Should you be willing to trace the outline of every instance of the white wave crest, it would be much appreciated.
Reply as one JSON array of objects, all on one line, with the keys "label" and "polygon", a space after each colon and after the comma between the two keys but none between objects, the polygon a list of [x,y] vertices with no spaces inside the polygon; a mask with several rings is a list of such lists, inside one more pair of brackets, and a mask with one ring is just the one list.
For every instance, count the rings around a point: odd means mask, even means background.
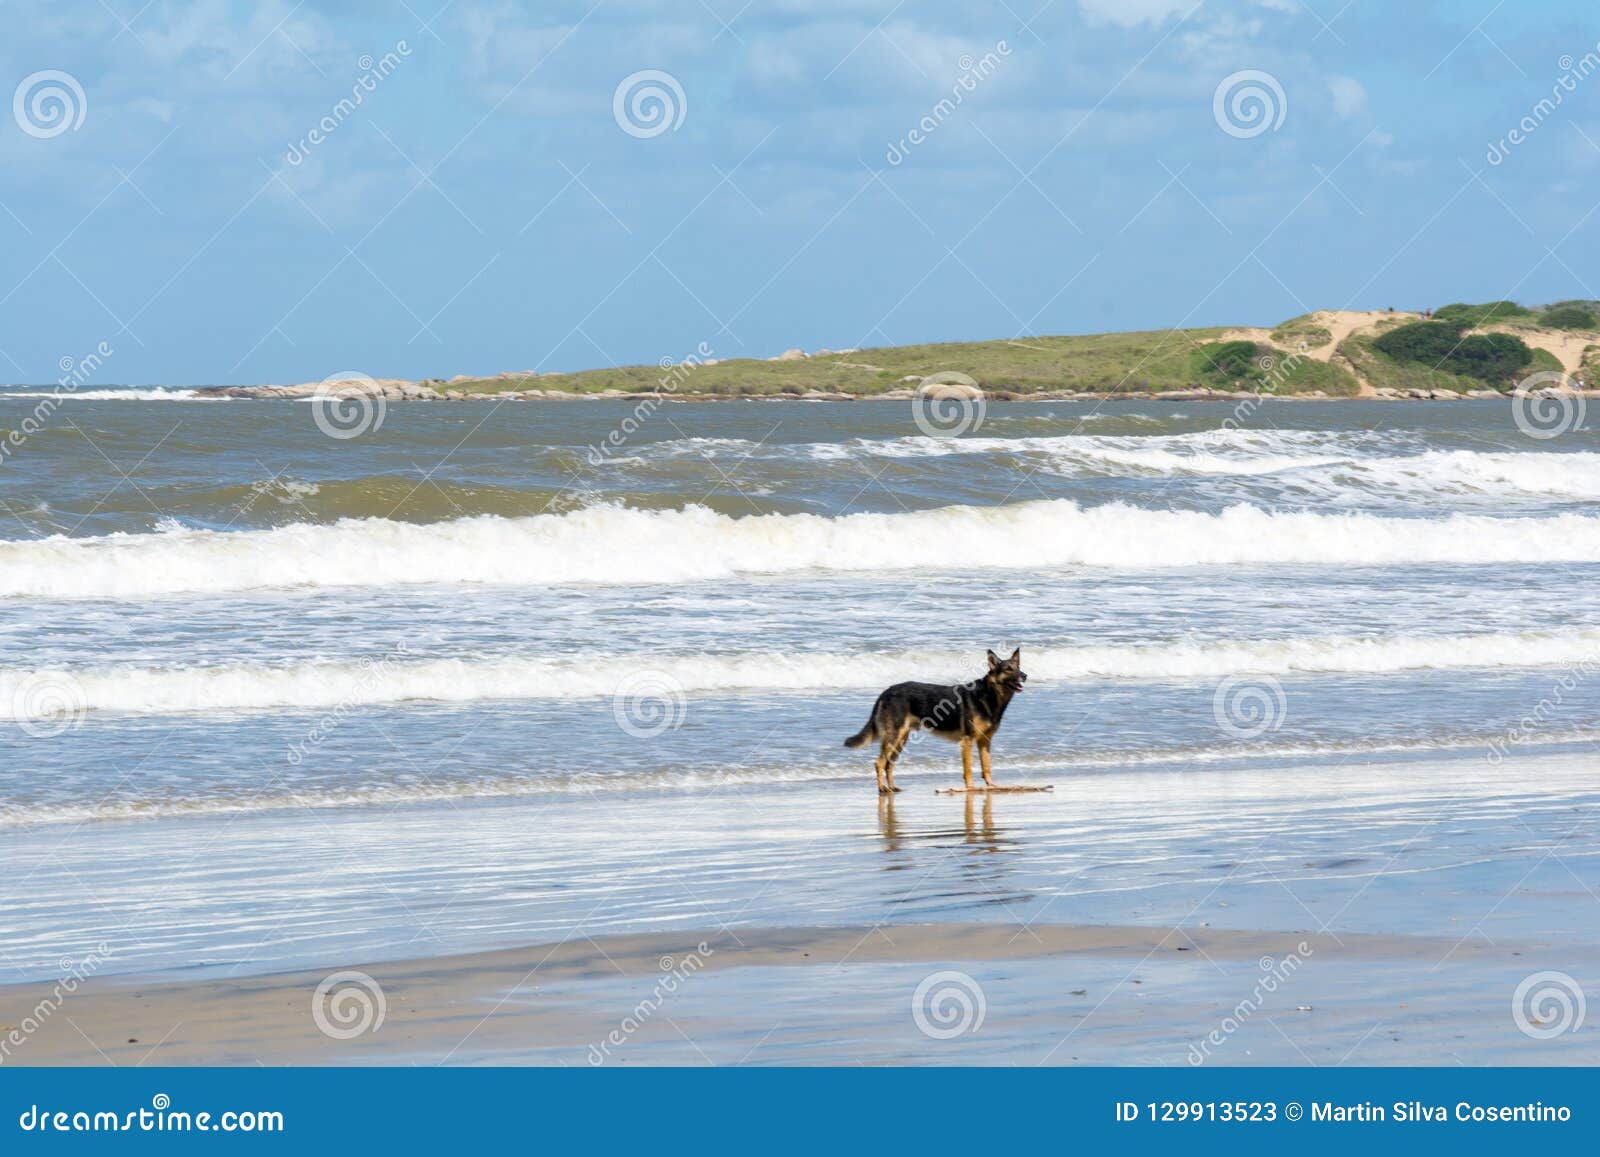
[{"label": "white wave crest", "polygon": [[703,507],[652,511],[608,506],[514,519],[480,516],[429,525],[369,518],[233,532],[169,528],[153,533],[0,542],[0,598],[127,598],[287,587],[388,587],[407,584],[482,583],[533,585],[588,583],[678,583],[797,572],[938,572],[1080,566],[1138,570],[1196,566],[1474,564],[1600,561],[1600,518],[1573,514],[1541,518],[1505,518],[1460,514],[1441,519],[1393,518],[1367,514],[1276,513],[1243,504],[1213,513],[1141,509],[1118,503],[1085,508],[1065,499],[989,507],[956,506],[894,514],[724,516]]},{"label": "white wave crest", "polygon": [[[0,670],[0,717],[21,718],[28,700],[17,691],[43,676],[70,680],[84,708],[102,711],[162,714],[254,709],[316,710],[329,707],[416,701],[459,702],[611,697],[644,666],[685,693],[732,691],[803,692],[845,687],[871,689],[906,679],[962,680],[981,674],[981,654],[973,652],[921,651],[866,655],[798,652],[682,655],[589,655],[579,661],[510,657],[372,663],[329,661],[274,666],[250,664],[165,668],[117,666],[63,670]],[[1398,637],[1308,637],[1262,641],[1190,641],[1120,646],[1048,647],[1028,650],[1023,660],[1036,688],[1050,683],[1109,680],[1204,681],[1238,673],[1301,674],[1370,674],[1406,671],[1577,666],[1600,668],[1600,630]]]},{"label": "white wave crest", "polygon": [[202,395],[191,389],[154,387],[150,388],[130,388],[71,390],[64,388],[57,390],[0,390],[0,400],[11,398],[54,398],[60,400],[101,401],[193,401],[206,402],[231,400],[226,398]]},{"label": "white wave crest", "polygon": [[642,451],[640,461],[652,457],[714,456],[720,451],[761,458],[847,461],[864,456],[908,460],[965,456],[1012,456],[1054,475],[1069,477],[1255,477],[1286,474],[1301,488],[1333,498],[1383,495],[1600,498],[1600,453],[1420,449],[1412,437],[1395,433],[1294,430],[1218,429],[1168,435],[1111,436],[1082,433],[1024,436],[859,438],[844,442],[762,445],[735,439],[690,439],[659,443]]}]

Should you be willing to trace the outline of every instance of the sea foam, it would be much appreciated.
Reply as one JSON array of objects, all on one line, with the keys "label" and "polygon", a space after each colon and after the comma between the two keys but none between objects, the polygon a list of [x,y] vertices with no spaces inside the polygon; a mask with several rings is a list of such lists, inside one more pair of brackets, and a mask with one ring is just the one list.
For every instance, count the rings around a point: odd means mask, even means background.
[{"label": "sea foam", "polygon": [[1146,509],[1118,503],[1084,507],[1070,500],[1043,500],[992,507],[952,506],[910,512],[839,515],[775,514],[730,517],[699,506],[673,510],[643,510],[612,505],[516,518],[481,516],[424,524],[373,518],[228,532],[165,527],[154,533],[0,541],[0,598],[128,598],[288,587],[389,587],[402,584],[493,583],[521,585],[707,582],[740,576],[808,572],[904,572],[906,582],[928,572],[1086,567],[1135,571],[1176,567],[1309,565],[1325,567],[1420,564],[1478,564],[1600,561],[1600,518],[1574,514],[1527,519],[1458,513],[1444,518],[1403,518],[1361,513],[1274,512],[1242,503],[1217,513]]},{"label": "sea foam", "polygon": [[[261,709],[320,711],[330,708],[421,701],[452,703],[503,700],[608,698],[618,700],[620,709],[648,713],[650,703],[668,705],[690,695],[715,692],[812,693],[842,688],[875,689],[905,679],[968,680],[981,672],[981,654],[974,650],[915,650],[890,653],[766,652],[687,654],[586,654],[578,660],[509,656],[462,658],[162,667],[115,665],[66,669],[0,670],[0,718],[26,717],[32,704],[55,713],[65,704],[88,711],[169,714]],[[1408,671],[1600,666],[1600,630],[1381,637],[1303,637],[1274,640],[1188,640],[1124,646],[1047,646],[1027,649],[1023,659],[1034,691],[1061,683],[1133,680],[1205,683],[1227,676],[1368,675]]]}]

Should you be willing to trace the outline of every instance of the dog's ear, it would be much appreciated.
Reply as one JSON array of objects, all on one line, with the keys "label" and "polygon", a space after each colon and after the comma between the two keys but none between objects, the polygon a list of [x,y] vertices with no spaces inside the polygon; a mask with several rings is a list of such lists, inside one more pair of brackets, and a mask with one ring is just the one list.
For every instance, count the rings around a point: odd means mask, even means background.
[{"label": "dog's ear", "polygon": [[1002,666],[1002,662],[992,649],[986,652],[988,664],[991,671],[997,669]]},{"label": "dog's ear", "polygon": [[1020,664],[1020,646],[1013,650],[1013,653],[1008,661],[1014,664]]}]

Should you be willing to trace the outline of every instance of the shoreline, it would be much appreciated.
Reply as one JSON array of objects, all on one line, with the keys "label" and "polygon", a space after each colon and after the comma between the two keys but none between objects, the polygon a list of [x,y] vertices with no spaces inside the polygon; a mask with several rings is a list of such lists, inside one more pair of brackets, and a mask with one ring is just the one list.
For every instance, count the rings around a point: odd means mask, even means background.
[{"label": "shoreline", "polygon": [[[73,830],[11,830],[7,854],[34,889],[14,910],[7,985],[36,986],[62,976],[71,960],[94,958],[93,984],[235,982],[339,962],[451,958],[554,943],[585,933],[606,938],[687,928],[721,932],[813,926],[876,926],[898,941],[898,927],[945,923],[1202,929],[1219,937],[1258,929],[1309,928],[1368,943],[1373,937],[1459,941],[1491,919],[1496,944],[1593,944],[1594,931],[1570,901],[1574,871],[1587,886],[1600,870],[1600,838],[1588,761],[1572,751],[1506,761],[1418,759],[1244,768],[1178,767],[1179,775],[1052,776],[1017,768],[1012,783],[1054,783],[1054,792],[952,800],[931,790],[954,782],[948,768],[919,760],[903,796],[883,800],[866,779],[786,783],[771,791],[582,794],[201,817],[156,818],[134,830],[115,822]],[[0,1026],[23,1014],[7,997],[24,989],[0,986]],[[1248,819],[1219,828],[1208,820],[1228,806]],[[1496,901],[1513,887],[1522,897],[1515,911],[1499,910]],[[227,838],[226,858],[196,854]],[[755,817],[785,816],[752,832]],[[596,833],[640,833],[626,842]]]},{"label": "shoreline", "polygon": [[[0,1056],[0,1064],[402,1064],[813,1063],[813,1048],[838,1062],[1093,1063],[1126,1051],[1131,1039],[1167,1063],[1301,1063],[1368,1042],[1363,1064],[1448,1060],[1470,1034],[1480,1047],[1530,1050],[1523,1063],[1593,1063],[1597,1036],[1576,1032],[1556,1047],[1522,1038],[1505,1012],[1500,976],[1527,972],[1523,951],[1552,956],[1548,946],[1404,936],[1149,926],[943,923],[756,928],[570,937],[554,943],[350,967],[344,963],[246,978],[88,977],[63,994],[59,983],[0,987],[0,1014],[8,1032],[32,1028]],[[937,1002],[916,1014],[915,994],[935,978],[959,1004],[965,994],[970,1031],[944,1036]],[[1431,986],[1409,994],[1382,981],[1430,973]],[[1244,1001],[1260,1003],[1259,1021],[1238,1015]],[[1205,1041],[1232,1014],[1233,1029]],[[1371,1016],[1389,1028],[1376,1042]]]},{"label": "shoreline", "polygon": [[[836,402],[913,401],[920,395],[912,389],[892,389],[877,393],[859,394],[821,390],[751,394],[603,390],[590,393],[536,389],[493,392],[440,391],[408,382],[405,386],[382,385],[372,389],[342,388],[319,392],[318,385],[180,387],[204,398],[265,401],[364,400],[440,402],[531,401],[627,401],[660,403],[745,402]],[[1453,401],[1514,399],[1516,392],[1488,389],[1470,391],[1381,389],[1367,394],[1337,395],[1319,391],[1284,393],[1198,389],[1117,392],[984,390],[967,395],[937,396],[934,400],[1025,403],[1086,401],[1254,402]],[[1549,388],[1531,393],[1529,397],[1600,397],[1600,390],[1561,390]]]},{"label": "shoreline", "polygon": [[[1055,782],[1054,792],[952,800],[927,789],[950,785],[949,765],[920,760],[903,796],[880,800],[867,778],[732,792],[568,797],[152,821],[135,834],[119,823],[8,835],[8,854],[31,888],[16,910],[8,949],[33,975],[0,987],[0,1065],[123,1064],[1077,1064],[1600,1064],[1600,1025],[1534,1040],[1513,1019],[1512,994],[1537,974],[1582,977],[1597,940],[1575,889],[1593,889],[1600,863],[1590,762],[1580,753],[1529,753],[1510,764],[1430,759],[1246,768],[1179,767],[1179,775],[1046,776],[1017,769],[1012,782]],[[913,1015],[915,993],[952,986],[985,1010],[981,1025],[946,1039]]]}]

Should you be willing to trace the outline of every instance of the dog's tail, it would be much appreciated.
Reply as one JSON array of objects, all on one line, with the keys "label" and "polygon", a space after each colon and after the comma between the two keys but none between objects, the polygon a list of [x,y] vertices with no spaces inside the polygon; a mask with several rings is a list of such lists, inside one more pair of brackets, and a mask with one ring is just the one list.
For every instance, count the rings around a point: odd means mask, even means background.
[{"label": "dog's tail", "polygon": [[843,744],[847,748],[858,748],[875,739],[876,731],[874,720],[870,719],[858,733],[845,739]]}]

